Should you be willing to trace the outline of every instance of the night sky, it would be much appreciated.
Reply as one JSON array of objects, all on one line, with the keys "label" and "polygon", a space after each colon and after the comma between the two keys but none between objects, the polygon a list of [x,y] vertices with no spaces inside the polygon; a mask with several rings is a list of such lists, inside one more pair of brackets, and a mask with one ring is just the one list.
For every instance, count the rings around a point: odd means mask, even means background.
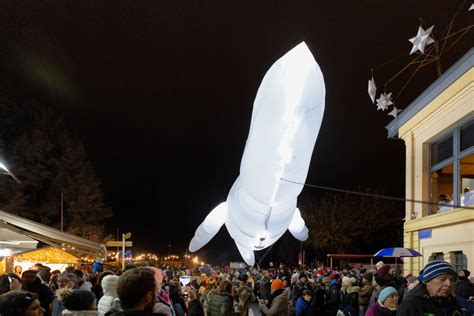
[{"label": "night sky", "polygon": [[[172,252],[182,254],[198,225],[215,206],[224,200],[239,171],[240,162],[249,128],[253,101],[262,78],[272,63],[301,41],[308,44],[324,74],[327,94],[325,116],[314,151],[307,183],[350,189],[360,185],[380,188],[388,195],[404,197],[404,145],[401,140],[387,139],[385,127],[392,118],[377,110],[367,95],[367,82],[374,67],[379,86],[407,62],[411,46],[407,39],[415,35],[422,16],[426,27],[435,24],[435,38],[444,28],[463,1],[428,0],[276,1],[84,1],[5,1],[0,2],[0,51],[1,91],[22,98],[35,98],[52,105],[65,116],[68,125],[81,139],[102,182],[107,204],[112,207],[115,215],[110,227],[111,233],[130,231],[137,250],[146,249],[168,253],[168,242],[172,241]],[[224,227],[214,240],[199,253],[212,261],[239,259],[235,246]],[[396,104],[402,109],[436,78],[435,67],[427,67],[412,81]],[[447,66],[472,47],[472,32],[443,58]],[[471,3],[467,3],[455,26],[472,24],[472,12],[465,12]],[[407,80],[407,76],[393,83],[394,92]],[[379,71],[377,67],[394,58],[394,62]]]}]

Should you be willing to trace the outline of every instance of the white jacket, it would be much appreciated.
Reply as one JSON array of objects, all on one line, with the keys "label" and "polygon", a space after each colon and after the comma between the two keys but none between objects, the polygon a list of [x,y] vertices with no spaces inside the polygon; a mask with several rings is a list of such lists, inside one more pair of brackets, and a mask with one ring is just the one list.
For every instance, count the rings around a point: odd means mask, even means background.
[{"label": "white jacket", "polygon": [[103,289],[104,295],[100,299],[98,303],[98,312],[100,316],[103,316],[113,308],[114,304],[114,299],[118,298],[117,289],[117,285],[119,276],[115,275],[106,275],[102,280],[101,285]]}]

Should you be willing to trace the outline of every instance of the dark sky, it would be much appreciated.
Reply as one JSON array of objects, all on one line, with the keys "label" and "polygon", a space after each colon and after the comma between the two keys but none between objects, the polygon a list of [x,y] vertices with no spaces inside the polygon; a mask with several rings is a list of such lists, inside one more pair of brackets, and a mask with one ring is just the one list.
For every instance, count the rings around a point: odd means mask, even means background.
[{"label": "dark sky", "polygon": [[[387,195],[404,196],[404,145],[402,141],[387,139],[384,127],[391,119],[371,104],[366,91],[371,69],[395,57],[398,61],[375,73],[380,85],[406,63],[411,46],[407,39],[416,34],[421,16],[428,26],[435,24],[435,37],[447,24],[462,1],[428,0],[276,1],[185,1],[167,0],[139,1],[56,1],[2,1],[0,5],[0,63],[2,90],[21,97],[36,97],[53,104],[66,118],[69,126],[82,140],[102,182],[108,205],[112,206],[115,214],[111,229],[119,228],[120,232],[131,231],[137,247],[168,251],[168,242],[172,241],[173,251],[182,253],[197,227],[212,208],[224,200],[237,175],[249,126],[253,101],[262,78],[272,63],[301,41],[306,41],[325,75],[327,95],[324,120],[314,151],[307,182],[341,188],[369,186],[382,188]],[[226,230],[222,230],[201,253],[209,258],[239,258]],[[434,66],[423,70],[397,102],[401,109],[436,78]],[[447,64],[460,57],[472,44],[462,43],[445,58]],[[457,25],[472,23],[472,16],[464,10]],[[394,82],[394,91],[407,78]]]}]

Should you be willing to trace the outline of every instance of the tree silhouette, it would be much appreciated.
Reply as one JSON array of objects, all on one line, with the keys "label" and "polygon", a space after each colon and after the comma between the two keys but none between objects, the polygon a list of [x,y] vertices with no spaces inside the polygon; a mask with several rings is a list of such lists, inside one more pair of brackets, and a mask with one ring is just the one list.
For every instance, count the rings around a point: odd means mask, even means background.
[{"label": "tree silhouette", "polygon": [[0,177],[0,209],[49,225],[60,227],[61,192],[64,196],[64,208],[65,230],[74,234],[98,241],[104,237],[105,219],[112,217],[112,211],[104,205],[100,181],[95,174],[84,147],[68,130],[60,115],[48,107],[33,103],[18,105],[6,100],[0,100],[0,157],[7,160],[11,168],[23,183],[18,184],[6,177]]},{"label": "tree silhouette", "polygon": [[[404,212],[404,207],[403,203],[384,200],[384,199],[345,193],[329,193],[318,198],[314,196],[303,195],[300,204],[300,208],[309,230],[309,239],[304,243],[310,246],[310,252],[314,254],[321,259],[328,253],[358,253],[369,254],[374,253],[381,248],[391,246],[400,246],[402,242],[402,219]],[[375,194],[373,189],[364,189],[359,192]]]}]

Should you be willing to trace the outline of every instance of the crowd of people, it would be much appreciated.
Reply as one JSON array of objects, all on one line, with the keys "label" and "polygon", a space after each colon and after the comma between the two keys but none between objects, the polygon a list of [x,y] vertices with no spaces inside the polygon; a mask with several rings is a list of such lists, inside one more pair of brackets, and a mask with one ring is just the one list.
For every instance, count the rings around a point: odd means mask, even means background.
[{"label": "crowd of people", "polygon": [[18,275],[10,272],[0,276],[0,316],[74,315],[78,316],[99,315],[112,315],[220,316],[261,314],[270,316],[275,315],[379,316],[392,315],[422,316],[429,315],[437,316],[474,315],[474,286],[470,279],[470,273],[466,269],[458,272],[447,262],[434,260],[428,263],[418,276],[402,276],[400,270],[378,261],[374,270],[367,270],[362,268],[330,269],[325,267],[311,268],[300,267],[291,269],[282,264],[276,269],[262,269],[258,268],[236,269],[205,266],[194,269],[162,269],[152,266],[138,266],[131,264],[123,271],[93,271],[87,266],[76,267],[70,266],[63,271],[53,270],[39,263]]}]

